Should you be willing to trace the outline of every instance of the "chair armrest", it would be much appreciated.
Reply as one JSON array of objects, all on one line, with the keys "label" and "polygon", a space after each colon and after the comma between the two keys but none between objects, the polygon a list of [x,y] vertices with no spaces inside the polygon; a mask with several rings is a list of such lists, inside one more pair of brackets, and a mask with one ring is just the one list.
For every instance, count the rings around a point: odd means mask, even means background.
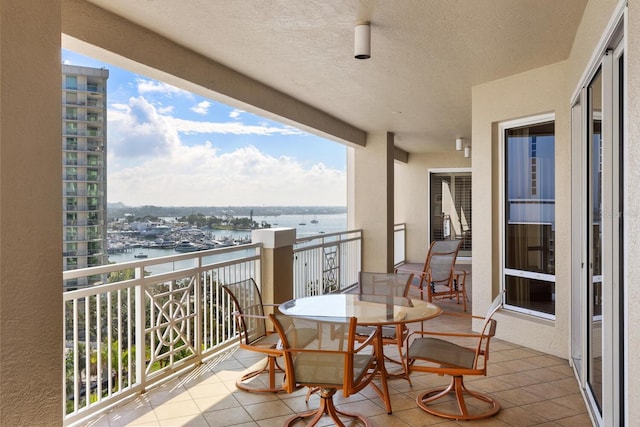
[{"label": "chair armrest", "polygon": [[361,345],[354,349],[355,354],[356,353],[360,352],[363,348],[371,344],[372,344],[373,340],[376,339],[377,332],[377,328],[371,332],[367,338],[367,339],[362,342]]}]

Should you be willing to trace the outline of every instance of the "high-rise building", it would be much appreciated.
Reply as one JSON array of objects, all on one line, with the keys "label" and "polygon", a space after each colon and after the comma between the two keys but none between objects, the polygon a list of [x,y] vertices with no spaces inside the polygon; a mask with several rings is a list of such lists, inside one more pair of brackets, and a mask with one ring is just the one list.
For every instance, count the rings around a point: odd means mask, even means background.
[{"label": "high-rise building", "polygon": [[[106,113],[106,84],[109,74],[108,70],[62,64],[62,151],[63,173],[62,180],[63,202],[63,270],[69,270],[102,265],[107,262],[106,205],[107,186],[106,179],[106,136],[107,132]],[[69,289],[91,285],[91,280],[82,282],[70,280],[64,286]],[[95,281],[102,280],[96,276]]]}]

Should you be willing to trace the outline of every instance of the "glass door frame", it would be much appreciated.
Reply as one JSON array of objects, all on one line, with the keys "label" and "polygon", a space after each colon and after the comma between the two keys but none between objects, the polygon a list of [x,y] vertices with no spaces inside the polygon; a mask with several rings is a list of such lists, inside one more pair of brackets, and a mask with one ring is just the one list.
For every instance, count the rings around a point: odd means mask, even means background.
[{"label": "glass door frame", "polygon": [[[624,425],[626,407],[624,406],[626,353],[624,346],[624,311],[623,296],[625,283],[624,276],[624,226],[622,213],[624,205],[624,152],[626,133],[624,129],[628,121],[626,115],[626,71],[624,27],[626,8],[621,8],[612,20],[599,49],[600,55],[594,54],[592,64],[584,75],[581,85],[572,98],[571,108],[572,150],[572,203],[573,207],[572,234],[572,275],[571,360],[577,377],[586,397],[588,407],[597,425]],[[594,78],[599,72],[602,79],[602,123],[601,127],[602,153],[602,206],[601,210],[602,244],[602,336],[601,340],[602,354],[602,398],[598,403],[589,383],[590,331],[588,327],[590,321],[589,294],[585,287],[593,278],[589,245],[590,216],[586,210],[590,190],[587,180],[590,173],[588,160],[591,141],[588,88]]]}]

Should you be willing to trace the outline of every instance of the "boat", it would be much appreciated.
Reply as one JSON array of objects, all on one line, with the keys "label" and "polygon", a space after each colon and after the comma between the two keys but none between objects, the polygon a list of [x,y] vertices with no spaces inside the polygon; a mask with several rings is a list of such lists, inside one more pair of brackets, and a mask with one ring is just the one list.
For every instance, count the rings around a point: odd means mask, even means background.
[{"label": "boat", "polygon": [[136,254],[135,253],[134,258],[140,258],[140,259],[144,258],[148,258],[148,255],[144,253],[141,252]]},{"label": "boat", "polygon": [[318,222],[319,221],[315,218],[311,220],[310,223],[313,224],[317,224]]},{"label": "boat", "polygon": [[179,242],[179,243],[174,249],[175,251],[180,252],[191,252],[200,250],[200,247],[197,245],[188,240],[183,240]]}]

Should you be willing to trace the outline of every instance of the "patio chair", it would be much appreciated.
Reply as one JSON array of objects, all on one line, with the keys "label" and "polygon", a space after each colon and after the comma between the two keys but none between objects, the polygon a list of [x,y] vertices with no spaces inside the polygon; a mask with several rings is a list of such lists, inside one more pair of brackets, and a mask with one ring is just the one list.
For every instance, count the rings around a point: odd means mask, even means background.
[{"label": "patio chair", "polygon": [[[502,293],[493,300],[485,317],[475,316],[459,313],[452,313],[448,315],[462,316],[472,318],[485,319],[481,333],[466,333],[423,331],[412,332],[408,337],[407,344],[415,334],[419,336],[409,344],[406,352],[410,372],[425,372],[451,376],[449,387],[432,389],[417,395],[416,402],[421,409],[436,416],[459,420],[475,420],[490,417],[499,412],[500,404],[489,396],[466,388],[463,381],[465,375],[486,376],[490,340],[495,334],[497,321],[491,318],[502,304]],[[447,399],[452,394],[456,405],[438,405]],[[447,411],[453,407],[457,407],[457,411]]]},{"label": "patio chair", "polygon": [[[427,301],[450,299],[456,298],[457,304],[460,304],[460,299],[462,298],[464,312],[467,312],[466,271],[456,271],[455,266],[458,253],[463,240],[436,240],[431,243],[428,250],[426,259],[422,270],[419,274],[421,278],[414,285],[418,290],[423,300],[426,293]],[[395,271],[400,272],[406,272],[410,271],[400,267]]]},{"label": "patio chair", "polygon": [[[375,331],[355,349],[355,334],[357,318],[353,317],[342,319],[276,316],[271,314],[272,321],[281,338],[284,355],[284,366],[287,373],[283,384],[285,391],[292,392],[300,385],[319,390],[320,404],[318,408],[298,414],[285,421],[284,426],[290,426],[301,420],[312,417],[307,426],[313,426],[327,414],[336,425],[344,425],[339,416],[357,419],[366,426],[372,425],[364,416],[340,411],[334,405],[333,396],[340,389],[345,398],[360,391],[370,384],[375,388],[377,393],[382,394],[372,380],[379,370],[378,359],[372,344],[377,337]],[[299,335],[305,336],[308,329],[317,331],[316,339],[305,345],[299,345]]]},{"label": "patio chair", "polygon": [[[279,335],[273,331],[267,330],[266,322],[268,318],[265,314],[260,292],[254,280],[251,278],[230,284],[222,285],[224,289],[233,301],[236,309],[233,313],[240,336],[240,348],[264,354],[267,358],[265,365],[261,368],[244,374],[236,381],[236,385],[239,389],[250,392],[274,392],[283,391],[282,385],[276,386],[276,373],[284,373],[284,369],[277,364],[277,358],[283,354],[278,348],[279,340]],[[252,385],[252,380],[265,373],[268,377],[268,387]],[[278,306],[274,304],[268,306]]]},{"label": "patio chair", "polygon": [[[377,295],[391,297],[407,297],[414,275],[413,273],[381,273],[361,272],[358,285],[359,294],[364,295]],[[391,326],[384,326],[380,329],[382,334],[381,339],[383,345],[395,345],[398,349],[400,360],[384,355],[384,359],[388,361],[402,366],[402,374],[398,375],[391,374],[388,376],[400,376],[406,379],[411,384],[408,368],[403,353],[404,342],[408,334],[408,328],[404,323]],[[375,332],[376,327],[372,326],[358,326],[356,329],[356,340],[363,341],[373,332]]]}]

